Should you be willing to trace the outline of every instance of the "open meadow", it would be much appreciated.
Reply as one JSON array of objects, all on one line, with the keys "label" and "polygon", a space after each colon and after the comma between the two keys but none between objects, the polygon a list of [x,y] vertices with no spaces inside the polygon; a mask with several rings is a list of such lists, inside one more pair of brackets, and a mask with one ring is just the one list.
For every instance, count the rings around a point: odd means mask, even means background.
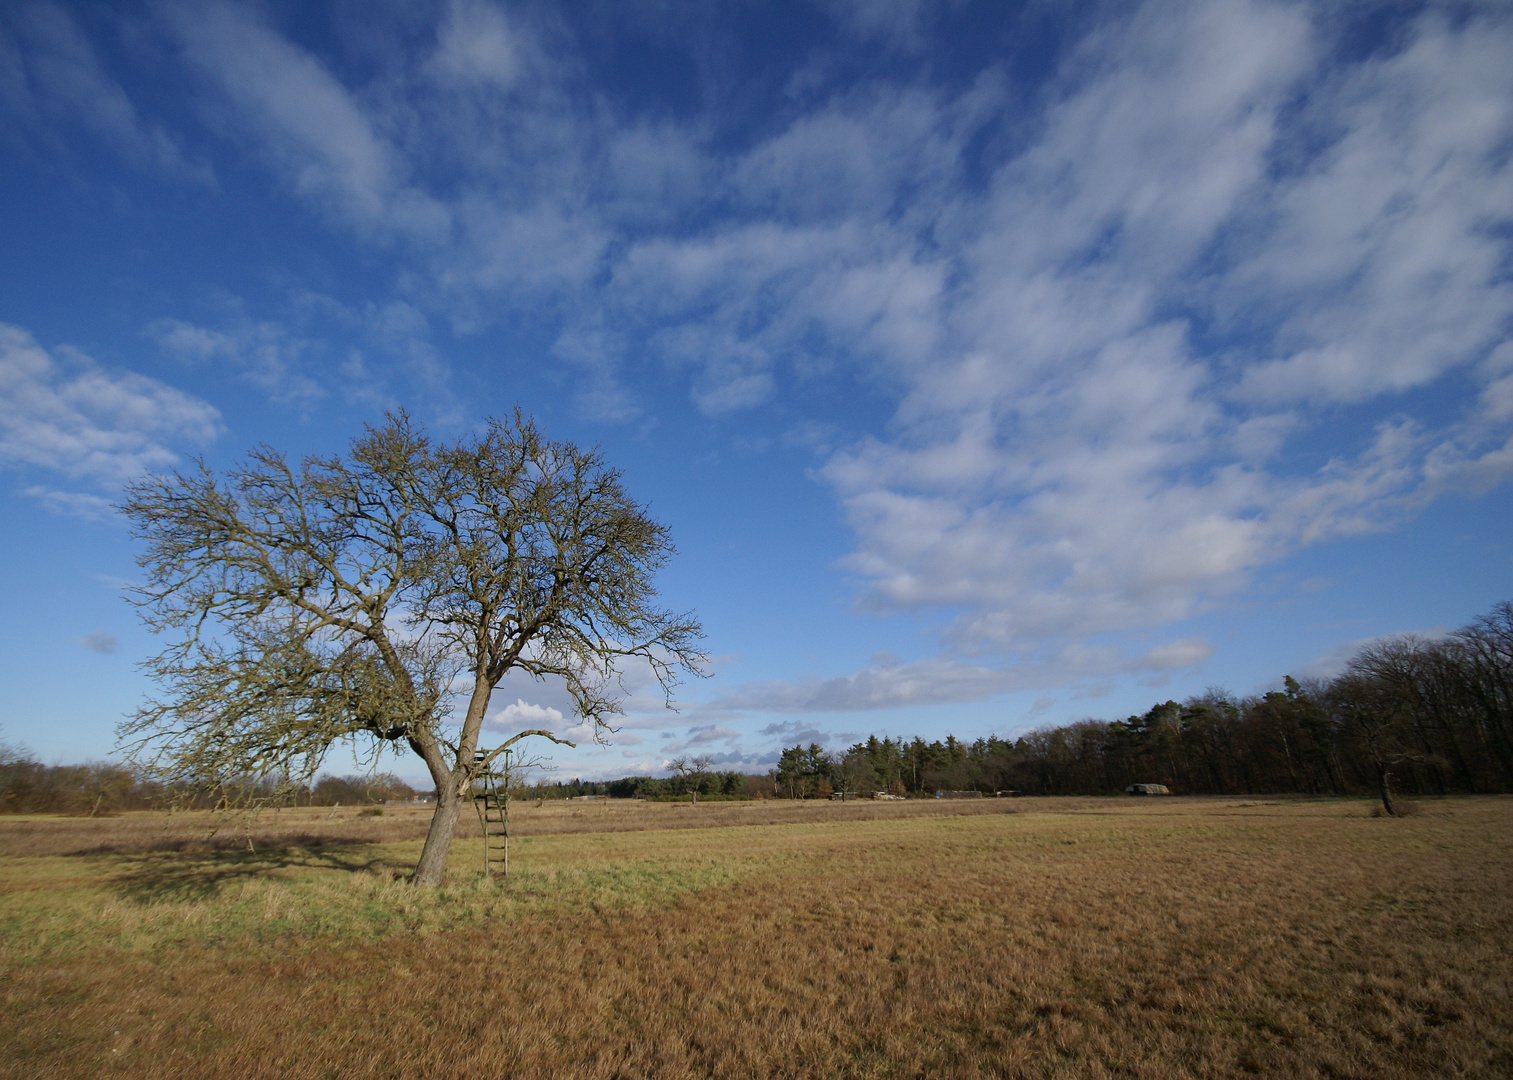
[{"label": "open meadow", "polygon": [[429,817],[425,808],[281,810],[246,822],[201,814],[0,818],[0,1075],[20,1077],[731,1077],[1016,1076],[1037,1077],[1508,1077],[1513,1067],[1513,798],[1427,799],[1405,820],[1370,818],[1366,800],[1242,799],[1037,799],[845,804],[770,801],[684,805],[627,802],[515,804],[509,883],[482,882],[476,821],[454,846],[446,885],[429,893],[405,885]]}]

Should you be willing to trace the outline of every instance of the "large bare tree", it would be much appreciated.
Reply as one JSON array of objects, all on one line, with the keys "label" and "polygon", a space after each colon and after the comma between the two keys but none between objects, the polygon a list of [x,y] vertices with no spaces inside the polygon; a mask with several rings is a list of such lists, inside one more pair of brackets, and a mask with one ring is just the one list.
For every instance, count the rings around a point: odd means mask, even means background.
[{"label": "large bare tree", "polygon": [[674,551],[666,529],[630,498],[597,452],[546,439],[518,411],[510,421],[491,421],[479,437],[437,444],[402,413],[367,431],[344,456],[306,459],[296,467],[265,446],[223,476],[205,467],[144,478],[130,487],[122,507],[143,547],[144,582],[133,595],[151,628],[169,637],[169,645],[146,665],[162,690],[120,728],[121,743],[135,763],[179,787],[223,786],[232,780],[311,779],[336,743],[406,746],[423,760],[438,790],[437,806],[413,880],[427,886],[441,882],[454,830],[478,772],[518,739],[550,731],[521,731],[478,757],[480,733],[493,690],[512,670],[564,684],[580,716],[602,740],[621,707],[625,663],[647,667],[668,696],[680,673],[702,671],[701,630],[694,617],[657,608],[653,577]]}]

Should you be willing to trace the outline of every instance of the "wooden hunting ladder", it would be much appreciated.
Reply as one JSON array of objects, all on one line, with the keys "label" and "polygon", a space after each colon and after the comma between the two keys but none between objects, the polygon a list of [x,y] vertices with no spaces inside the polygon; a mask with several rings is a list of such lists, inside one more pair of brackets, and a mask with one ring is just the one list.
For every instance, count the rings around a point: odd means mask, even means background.
[{"label": "wooden hunting ladder", "polygon": [[[474,804],[480,820],[483,849],[483,870],[485,879],[491,879],[497,866],[499,877],[507,878],[509,870],[508,838],[508,823],[509,801],[508,789],[509,775],[508,750],[504,752],[505,766],[503,772],[496,772],[491,766],[475,775],[473,789]],[[480,751],[475,758],[480,761],[486,755]]]}]

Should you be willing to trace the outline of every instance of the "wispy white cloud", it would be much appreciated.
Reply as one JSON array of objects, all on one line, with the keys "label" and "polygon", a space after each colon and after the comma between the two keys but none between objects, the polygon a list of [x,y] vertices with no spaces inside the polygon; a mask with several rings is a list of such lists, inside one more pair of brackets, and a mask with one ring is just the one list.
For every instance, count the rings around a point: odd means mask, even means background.
[{"label": "wispy white cloud", "polygon": [[1419,19],[1404,49],[1326,77],[1304,112],[1302,135],[1333,129],[1337,137],[1327,149],[1266,192],[1261,204],[1273,219],[1226,282],[1230,307],[1265,302],[1277,320],[1279,357],[1247,368],[1239,392],[1271,400],[1360,400],[1427,384],[1452,368],[1465,366],[1506,336],[1513,286],[1506,276],[1507,240],[1498,223],[1508,221],[1513,185],[1504,148],[1513,133],[1513,71],[1507,61],[1513,38],[1506,11],[1459,25],[1432,9]]},{"label": "wispy white cloud", "polygon": [[[1056,654],[986,664],[945,656],[910,662],[880,657],[866,667],[847,676],[748,683],[714,696],[706,702],[686,704],[685,711],[692,718],[721,715],[847,713],[986,700],[1010,692],[1074,685],[1114,672],[1146,673],[1196,667],[1212,653],[1212,647],[1201,638],[1184,638],[1154,646],[1134,656],[1111,646],[1065,645]],[[796,738],[808,730],[800,721],[792,731],[782,724],[764,730],[763,734],[785,733]]]},{"label": "wispy white cloud", "polygon": [[921,51],[927,47],[928,39],[923,31],[927,18],[938,6],[921,0],[829,0],[823,5],[842,28],[870,44],[879,41],[907,52]]},{"label": "wispy white cloud", "polygon": [[225,329],[214,329],[172,318],[162,318],[151,321],[144,333],[172,357],[193,364],[215,364],[240,373],[249,382],[280,403],[307,408],[326,396],[326,391],[317,381],[305,373],[301,355],[310,344],[292,335],[279,322],[238,319]]},{"label": "wispy white cloud", "polygon": [[[578,219],[597,231],[562,282],[593,298],[591,330],[565,315],[563,338],[606,388],[637,347],[688,371],[692,401],[709,415],[760,406],[780,392],[778,374],[845,364],[899,394],[890,429],[832,454],[824,469],[858,537],[850,568],[874,610],[941,609],[947,648],[1022,658],[1049,643],[1166,624],[1204,612],[1246,586],[1255,570],[1311,543],[1394,525],[1452,486],[1483,492],[1513,476],[1513,378],[1495,350],[1513,312],[1506,276],[1513,184],[1505,148],[1513,130],[1513,20],[1488,10],[1457,23],[1430,12],[1404,26],[1400,41],[1363,60],[1342,61],[1328,20],[1306,5],[1229,0],[1196,0],[1105,11],[1045,91],[1043,111],[979,191],[962,182],[967,144],[1005,123],[1006,85],[991,72],[955,94],[886,85],[828,98],[731,160],[664,133],[663,140],[703,159],[682,169],[732,209],[705,228],[640,235],[607,261],[607,277],[586,294],[590,255],[617,226],[607,202],[587,201]],[[843,709],[982,697],[1019,684],[1002,670],[944,656],[917,671],[872,668],[844,678],[742,690],[754,708]],[[1451,372],[1479,384],[1477,407],[1450,419],[1416,416],[1392,396]],[[1322,408],[1382,401],[1318,464],[1292,452],[1326,422]],[[1206,644],[1149,654],[1144,671],[1200,663]],[[1087,652],[1079,671],[1130,671],[1124,652]],[[889,25],[910,25],[917,13],[901,7]],[[635,412],[620,389],[613,409]]]},{"label": "wispy white cloud", "polygon": [[187,159],[176,139],[160,124],[145,119],[117,80],[105,70],[96,51],[70,12],[61,5],[37,2],[7,5],[0,12],[0,132],[8,125],[22,141],[52,153],[66,152],[71,133],[102,140],[134,165],[213,186],[214,177],[207,164]]},{"label": "wispy white cloud", "polygon": [[62,491],[39,485],[31,485],[23,489],[23,494],[38,501],[50,511],[61,516],[75,517],[85,521],[96,522],[107,520],[113,512],[113,506],[110,500],[91,493]]},{"label": "wispy white cloud", "polygon": [[[1086,40],[1036,143],[999,169],[981,233],[963,249],[964,286],[941,334],[957,346],[913,367],[894,433],[838,453],[826,469],[860,538],[848,566],[868,581],[871,602],[884,609],[937,606],[958,611],[946,638],[964,646],[1016,648],[1052,637],[1160,624],[1193,615],[1245,583],[1251,571],[1307,543],[1391,525],[1457,480],[1484,489],[1509,477],[1508,425],[1487,423],[1497,407],[1438,426],[1387,414],[1366,444],[1337,443],[1334,457],[1309,472],[1285,461],[1288,440],[1318,424],[1311,406],[1372,398],[1429,381],[1452,367],[1470,372],[1505,331],[1513,306],[1505,276],[1513,180],[1503,148],[1513,130],[1513,81],[1493,59],[1513,49],[1513,25],[1504,17],[1454,27],[1430,14],[1414,25],[1402,50],[1336,74],[1316,75],[1313,61],[1330,49],[1302,8],[1262,4],[1148,5]],[[1310,102],[1301,119],[1289,112],[1304,89]]]},{"label": "wispy white cloud", "polygon": [[[174,445],[202,445],[214,439],[221,430],[220,414],[209,404],[155,380],[134,373],[106,371],[78,351],[62,346],[48,353],[23,328],[0,323],[0,467],[42,469],[108,491],[145,471],[170,465],[178,458]],[[76,513],[99,509],[98,497],[34,487],[28,491],[58,509]]]},{"label": "wispy white cloud", "polygon": [[[447,413],[452,405],[451,368],[432,341],[430,320],[417,306],[400,298],[348,306],[326,295],[305,290],[295,292],[269,307],[272,317],[252,317],[243,298],[221,295],[202,305],[207,311],[196,321],[167,317],[151,320],[142,332],[167,355],[188,366],[210,367],[254,386],[273,402],[306,414],[334,398],[372,409],[394,408],[401,398],[423,396],[438,413]],[[348,339],[345,355],[334,354],[330,340],[337,337]]]},{"label": "wispy white cloud", "polygon": [[448,6],[437,35],[436,49],[428,67],[439,81],[461,86],[482,85],[492,90],[508,90],[525,72],[528,58],[521,54],[530,48],[529,43],[522,41],[501,9],[489,3],[454,0]]},{"label": "wispy white cloud", "polygon": [[441,237],[450,229],[450,214],[444,205],[408,182],[406,163],[345,86],[313,56],[289,41],[242,6],[224,2],[164,5],[165,20],[178,37],[187,60],[231,102],[230,121],[247,127],[268,159],[296,192],[364,231],[388,235],[396,232],[422,238]]}]

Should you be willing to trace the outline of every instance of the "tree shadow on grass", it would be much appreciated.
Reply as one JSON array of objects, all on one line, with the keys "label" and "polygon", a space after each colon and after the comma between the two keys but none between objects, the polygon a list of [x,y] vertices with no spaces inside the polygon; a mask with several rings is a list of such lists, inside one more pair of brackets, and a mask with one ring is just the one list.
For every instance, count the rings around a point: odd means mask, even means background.
[{"label": "tree shadow on grass", "polygon": [[325,843],[314,847],[292,846],[262,847],[256,850],[222,848],[207,850],[153,852],[131,858],[126,868],[110,882],[124,899],[141,904],[215,899],[226,886],[289,870],[329,870],[354,874],[382,869],[388,865],[382,856],[372,851],[372,843]]},{"label": "tree shadow on grass", "polygon": [[256,854],[256,850],[273,851],[285,848],[319,849],[325,847],[350,847],[381,842],[370,836],[333,834],[328,832],[282,831],[271,834],[258,833],[253,842],[261,848],[250,849],[245,832],[218,827],[207,833],[192,835],[169,835],[165,833],[118,839],[62,853],[71,856],[114,855],[137,855],[167,853],[196,853],[246,851]]}]

